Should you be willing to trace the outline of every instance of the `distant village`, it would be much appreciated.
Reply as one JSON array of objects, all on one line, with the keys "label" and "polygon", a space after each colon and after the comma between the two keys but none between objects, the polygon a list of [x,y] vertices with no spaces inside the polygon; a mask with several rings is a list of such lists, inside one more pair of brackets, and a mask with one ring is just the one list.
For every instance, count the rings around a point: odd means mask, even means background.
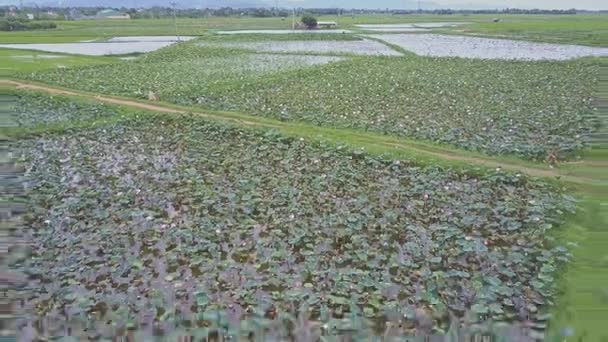
[{"label": "distant village", "polygon": [[11,7],[0,8],[0,16],[8,18],[22,18],[30,20],[80,20],[103,19],[131,19],[131,15],[125,11],[117,9],[98,9],[76,8],[29,8],[28,7],[21,9],[15,6],[9,6]]},{"label": "distant village", "polygon": [[[175,16],[185,18],[197,18],[211,16],[290,17],[294,9],[283,8],[230,8],[232,7],[198,9],[186,8],[157,7],[145,8],[113,8],[91,7],[64,8],[54,7],[36,7],[0,6],[0,18],[19,18],[31,20],[95,20],[114,19],[119,20],[165,18]],[[488,14],[492,13],[501,14],[541,14],[548,15],[552,14],[559,15],[583,13],[587,12],[573,9],[567,10],[532,10],[512,9],[490,10],[459,10],[445,9],[423,10],[373,9],[307,8],[295,8],[298,13],[306,12],[315,15],[339,15],[349,16],[371,14],[387,14],[402,15],[423,13],[444,15],[459,14]]]}]

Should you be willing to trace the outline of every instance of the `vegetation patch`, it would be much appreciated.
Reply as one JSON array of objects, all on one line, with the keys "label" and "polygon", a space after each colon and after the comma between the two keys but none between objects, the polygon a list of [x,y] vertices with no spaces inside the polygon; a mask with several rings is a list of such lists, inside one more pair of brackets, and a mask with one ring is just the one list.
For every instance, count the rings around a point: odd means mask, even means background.
[{"label": "vegetation patch", "polygon": [[[264,63],[242,63],[252,58],[266,59],[263,54],[247,55],[241,50],[202,48],[190,44],[168,48],[151,54],[136,62],[38,73],[26,76],[32,79],[78,89],[117,95],[144,97],[151,90],[158,94],[161,100],[184,105],[197,105],[210,109],[236,111],[341,128],[353,128],[427,140],[494,155],[513,154],[536,160],[556,160],[570,158],[586,146],[594,126],[590,115],[593,111],[592,99],[599,70],[598,64],[588,60],[561,62],[525,62],[469,60],[453,58],[391,57],[360,57],[311,68],[282,67],[280,62],[274,67],[263,67]],[[243,65],[249,65],[247,72],[243,72]],[[314,60],[322,57],[302,56]]]},{"label": "vegetation patch", "polygon": [[72,123],[80,121],[88,121],[112,117],[118,115],[118,111],[111,107],[101,104],[85,104],[81,102],[77,102],[63,97],[51,97],[35,93],[31,93],[21,96],[17,96],[17,103],[15,106],[15,124],[20,127],[31,128],[53,124],[62,123]]},{"label": "vegetation patch", "polygon": [[[241,80],[263,78],[281,71],[297,69],[339,61],[344,58],[329,56],[262,54],[247,54],[240,50],[230,49],[205,49],[188,46],[181,49],[167,49],[144,56],[135,61],[127,61],[98,68],[92,67],[79,68],[73,71],[63,70],[56,73],[50,73],[45,76],[41,73],[29,75],[30,78],[60,84],[65,86],[112,94],[147,98],[151,91],[161,100],[185,104],[191,104],[204,98],[216,88],[231,80],[235,85]],[[107,78],[101,75],[120,77],[117,79]],[[193,89],[198,89],[196,94],[191,93]]]},{"label": "vegetation patch", "polygon": [[33,21],[25,19],[15,18],[2,18],[0,21],[0,31],[22,31],[43,30],[54,29],[58,26],[54,22],[38,21]]},{"label": "vegetation patch", "polygon": [[[79,65],[80,66],[86,65],[90,66],[95,64],[115,62],[117,60],[112,57],[79,56],[73,55],[52,55],[57,57],[49,58],[50,54],[36,51],[28,51],[0,48],[0,77],[10,77],[20,73],[32,72],[49,69],[64,69]],[[26,58],[25,56],[32,56]]]},{"label": "vegetation patch", "polygon": [[573,199],[524,176],[497,172],[485,175],[465,174],[435,167],[422,167],[403,161],[386,160],[355,151],[280,136],[270,131],[254,131],[205,122],[194,116],[133,114],[119,122],[57,136],[47,134],[14,143],[26,171],[28,213],[24,219],[29,253],[13,259],[13,267],[25,273],[30,294],[18,309],[44,317],[44,321],[80,319],[98,322],[91,333],[123,328],[147,326],[162,330],[173,326],[202,327],[215,310],[228,309],[230,319],[237,321],[255,311],[271,318],[302,307],[312,320],[324,320],[330,314],[338,318],[356,311],[365,316],[383,321],[395,319],[406,333],[447,332],[451,322],[483,320],[532,321],[542,330],[547,308],[553,303],[555,270],[570,255],[548,237],[564,212],[573,210]]}]

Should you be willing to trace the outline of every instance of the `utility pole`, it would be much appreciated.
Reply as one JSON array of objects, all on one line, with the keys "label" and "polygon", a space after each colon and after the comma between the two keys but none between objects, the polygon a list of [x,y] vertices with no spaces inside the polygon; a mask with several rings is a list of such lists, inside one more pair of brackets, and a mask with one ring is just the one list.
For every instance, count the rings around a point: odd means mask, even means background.
[{"label": "utility pole", "polygon": [[171,4],[173,11],[173,18],[175,30],[175,34],[178,42],[181,41],[178,31],[177,21],[176,14],[176,8],[177,4],[178,3],[174,2],[169,3]]},{"label": "utility pole", "polygon": [[418,0],[418,13],[421,13],[421,0]]},{"label": "utility pole", "polygon": [[296,11],[295,12],[295,7],[293,8],[292,19],[292,30],[295,30],[296,21],[295,17]]}]

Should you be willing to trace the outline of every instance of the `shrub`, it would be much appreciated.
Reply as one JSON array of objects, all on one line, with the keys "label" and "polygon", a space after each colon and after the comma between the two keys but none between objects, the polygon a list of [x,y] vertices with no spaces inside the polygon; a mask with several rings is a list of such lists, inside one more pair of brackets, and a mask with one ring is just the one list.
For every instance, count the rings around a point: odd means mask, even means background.
[{"label": "shrub", "polygon": [[10,31],[10,26],[7,20],[0,20],[0,31]]},{"label": "shrub", "polygon": [[29,24],[29,29],[32,30],[37,30],[52,29],[56,28],[56,24],[53,22],[33,22]]},{"label": "shrub", "polygon": [[9,18],[7,19],[0,20],[0,31],[18,31],[39,30],[52,29],[56,28],[56,24],[52,22],[47,22],[43,21],[37,22],[21,19]]},{"label": "shrub", "polygon": [[301,20],[301,21],[308,29],[312,29],[317,27],[317,19],[312,16],[308,15],[304,15]]}]

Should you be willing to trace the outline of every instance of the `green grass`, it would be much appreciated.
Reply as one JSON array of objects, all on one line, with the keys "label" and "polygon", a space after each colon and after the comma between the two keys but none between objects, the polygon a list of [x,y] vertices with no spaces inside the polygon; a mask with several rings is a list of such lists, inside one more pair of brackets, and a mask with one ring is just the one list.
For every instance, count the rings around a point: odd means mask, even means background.
[{"label": "green grass", "polygon": [[566,163],[560,166],[560,170],[563,174],[595,179],[605,181],[603,182],[608,182],[608,172],[605,171],[608,166],[608,149],[605,147],[595,146],[593,149],[586,151],[582,154],[582,159],[585,163],[577,162]]},{"label": "green grass", "polygon": [[464,27],[460,32],[483,34],[481,35],[499,36],[527,40],[567,44],[579,44],[584,45],[608,47],[608,14],[590,14],[588,15],[562,16],[505,16],[497,15],[502,21],[498,23],[488,22],[480,22]]},{"label": "green grass", "polygon": [[[575,336],[570,341],[608,341],[608,330],[605,325],[608,320],[608,186],[606,182],[608,178],[608,148],[603,140],[594,144],[592,148],[584,154],[585,164],[566,165],[560,172],[579,177],[587,177],[600,181],[597,185],[579,184],[571,188],[576,192],[579,201],[577,215],[570,217],[558,236],[561,241],[570,241],[578,244],[573,253],[574,259],[563,274],[560,283],[562,290],[557,307],[552,311],[556,314],[551,330],[556,331],[564,327],[573,327]],[[606,133],[608,110],[605,106],[608,97],[608,88],[606,82],[608,74],[604,64],[599,73],[600,83],[596,93],[596,102],[598,109],[594,116],[598,119],[599,128],[595,130],[595,135]]]},{"label": "green grass", "polygon": [[[103,57],[81,56],[35,51],[11,49],[4,49],[0,48],[0,77],[7,77],[19,73],[28,73],[46,70],[53,70],[62,67],[68,68],[72,67],[90,65],[109,63],[118,61],[118,59],[113,57]],[[61,56],[61,58],[47,58],[37,57],[41,55],[46,55]]]},{"label": "green grass", "polygon": [[591,189],[583,189],[578,191],[579,211],[577,215],[571,218],[562,230],[560,237],[563,241],[570,241],[579,245],[573,251],[574,260],[561,280],[563,292],[560,297],[558,308],[554,310],[556,318],[552,326],[555,331],[569,326],[574,329],[575,337],[570,341],[606,341],[608,337],[608,331],[605,327],[605,323],[608,318],[608,198],[608,186]]}]

